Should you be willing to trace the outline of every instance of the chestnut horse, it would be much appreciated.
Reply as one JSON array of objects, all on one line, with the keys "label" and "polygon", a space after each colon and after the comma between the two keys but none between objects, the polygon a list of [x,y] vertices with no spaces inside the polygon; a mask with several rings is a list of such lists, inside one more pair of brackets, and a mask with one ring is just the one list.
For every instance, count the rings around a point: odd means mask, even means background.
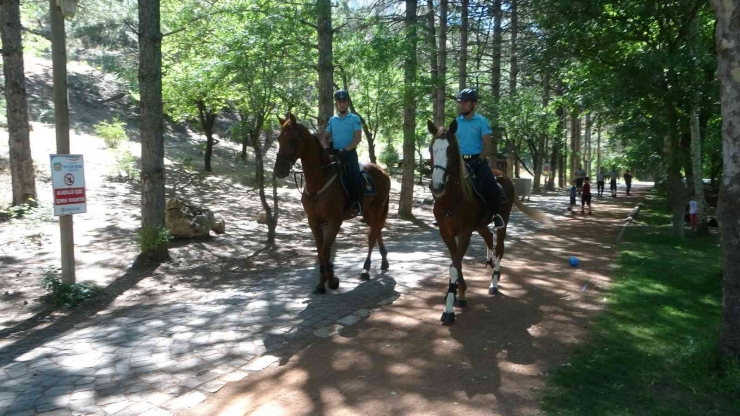
[{"label": "chestnut horse", "polygon": [[[496,230],[497,239],[494,257],[493,235],[488,226],[494,214],[489,207],[474,195],[473,187],[460,152],[456,134],[458,121],[454,120],[446,131],[428,120],[428,129],[433,138],[430,148],[433,168],[431,188],[435,200],[433,211],[440,228],[440,234],[449,251],[452,261],[449,271],[450,277],[444,313],[441,318],[442,323],[451,325],[455,320],[453,305],[463,307],[468,305],[465,296],[467,286],[463,277],[461,262],[467,250],[473,231],[477,231],[484,238],[487,248],[487,264],[493,269],[491,282],[489,288],[489,294],[497,294],[500,275],[500,265],[504,252],[504,241],[506,237],[506,227]],[[541,212],[526,206],[516,198],[514,184],[499,171],[495,171],[498,183],[502,186],[508,202],[501,204],[499,213],[508,226],[513,203],[521,211],[530,217],[544,223],[550,222]],[[456,293],[459,288],[459,296],[456,300]]]},{"label": "chestnut horse", "polygon": [[[322,294],[326,292],[325,286],[327,282],[330,289],[335,290],[339,287],[339,279],[334,276],[333,264],[331,260],[331,248],[343,222],[354,216],[340,181],[338,166],[320,142],[319,138],[298,122],[289,112],[287,121],[278,116],[281,126],[281,131],[278,138],[279,148],[274,168],[276,177],[285,178],[297,160],[301,160],[306,182],[301,200],[308,219],[309,226],[315,239],[320,269],[320,279],[313,293]],[[371,255],[376,242],[382,257],[381,270],[388,270],[387,251],[382,240],[382,231],[388,215],[391,181],[385,171],[375,164],[365,164],[364,169],[373,179],[377,195],[364,195],[362,203],[363,222],[370,227],[368,238],[368,252],[361,278],[368,281],[371,264]]]}]

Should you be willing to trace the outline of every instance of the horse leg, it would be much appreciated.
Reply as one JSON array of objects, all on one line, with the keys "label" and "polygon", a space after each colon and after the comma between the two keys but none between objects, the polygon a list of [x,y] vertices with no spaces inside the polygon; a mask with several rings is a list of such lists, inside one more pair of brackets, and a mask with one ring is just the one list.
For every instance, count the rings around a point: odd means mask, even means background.
[{"label": "horse leg", "polygon": [[326,292],[325,285],[328,262],[328,259],[324,255],[324,233],[322,225],[318,221],[309,219],[309,226],[315,239],[320,270],[320,276],[319,281],[314,290],[314,294],[323,294]]},{"label": "horse leg", "polygon": [[467,286],[462,273],[462,260],[467,250],[472,234],[468,232],[463,232],[457,236],[458,246],[458,250],[456,254],[457,262],[457,266],[460,273],[459,274],[458,282],[459,296],[455,303],[455,306],[462,307],[467,307],[467,301],[465,297]]},{"label": "horse leg", "polygon": [[[486,244],[487,249],[486,264],[487,269],[489,265],[492,271],[491,282],[489,286],[489,294],[496,294],[498,289],[497,288],[497,278],[493,275],[493,271],[496,269],[496,265],[494,257],[493,236],[490,230],[487,226],[483,226],[478,228],[479,234],[483,237]],[[496,279],[496,283],[494,286],[494,279]]]},{"label": "horse leg", "polygon": [[331,261],[331,249],[341,226],[342,221],[332,221],[324,229],[324,254],[327,261],[327,277],[328,285],[331,290],[336,290],[339,286],[339,279],[334,276],[334,271],[333,264]]},{"label": "horse leg", "polygon": [[371,228],[368,234],[368,253],[365,262],[363,266],[364,271],[361,275],[361,280],[369,280],[369,272],[371,265],[371,260],[372,252],[374,248],[377,239],[376,230],[373,228]]},{"label": "horse leg", "polygon": [[506,227],[503,228],[496,230],[497,241],[495,249],[495,259],[494,257],[495,264],[492,276],[492,280],[491,284],[489,288],[489,294],[498,294],[498,282],[499,282],[501,273],[500,268],[500,264],[504,254],[504,242],[506,235]]},{"label": "horse leg", "polygon": [[381,270],[385,271],[389,269],[389,263],[387,259],[387,255],[388,253],[384,245],[384,243],[382,237],[382,229],[379,229],[377,235],[377,241],[379,248],[380,253],[382,257],[381,268]]},{"label": "horse leg", "polygon": [[[442,324],[452,324],[455,320],[455,316],[453,306],[455,305],[457,289],[459,288],[464,299],[464,294],[466,287],[462,272],[462,266],[461,262],[470,240],[470,233],[462,233],[457,235],[457,241],[452,237],[443,238],[450,249],[454,247],[454,251],[451,249],[452,259],[452,263],[449,269],[449,281],[448,290],[445,299],[445,308],[441,318]],[[452,239],[452,242],[447,241]]]}]

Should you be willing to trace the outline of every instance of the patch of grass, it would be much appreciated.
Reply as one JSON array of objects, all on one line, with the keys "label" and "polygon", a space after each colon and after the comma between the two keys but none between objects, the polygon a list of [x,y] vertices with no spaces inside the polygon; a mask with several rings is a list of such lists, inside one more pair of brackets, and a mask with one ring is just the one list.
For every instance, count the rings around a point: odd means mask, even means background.
[{"label": "patch of grass", "polygon": [[50,206],[43,204],[39,204],[35,207],[28,204],[20,204],[22,205],[12,206],[4,210],[0,210],[0,223],[23,218],[25,219],[29,226],[37,226],[42,222],[49,222],[54,221],[53,210]]},{"label": "patch of grass", "polygon": [[740,369],[736,363],[719,363],[716,351],[721,309],[721,273],[720,252],[716,238],[676,240],[667,235],[669,214],[662,199],[655,194],[646,204],[646,210],[639,219],[655,226],[631,229],[625,243],[619,246],[618,267],[608,300],[610,305],[596,320],[590,342],[576,351],[569,366],[557,369],[549,380],[543,399],[543,409],[550,415],[740,415]]},{"label": "patch of grass", "polygon": [[125,123],[115,118],[111,122],[105,121],[98,122],[95,126],[95,130],[97,135],[103,138],[107,147],[114,149],[118,148],[121,142],[129,140],[125,128]]},{"label": "patch of grass", "polygon": [[103,290],[95,284],[88,282],[84,282],[76,283],[71,285],[62,283],[61,279],[51,270],[46,270],[43,274],[41,284],[43,288],[50,292],[47,299],[56,306],[62,306],[67,308],[71,308],[85,301],[98,295]]},{"label": "patch of grass", "polygon": [[134,155],[130,151],[126,150],[118,149],[116,155],[116,163],[118,175],[128,180],[133,180],[138,178],[140,173],[140,166],[138,161]]}]

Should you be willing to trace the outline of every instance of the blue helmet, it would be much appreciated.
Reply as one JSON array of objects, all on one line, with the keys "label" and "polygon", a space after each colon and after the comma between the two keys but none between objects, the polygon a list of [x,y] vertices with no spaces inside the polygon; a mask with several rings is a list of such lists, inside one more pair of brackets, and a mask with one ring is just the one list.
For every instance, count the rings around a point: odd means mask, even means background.
[{"label": "blue helmet", "polygon": [[478,102],[479,98],[477,91],[475,89],[467,88],[459,92],[458,96],[457,97],[457,101],[465,101]]},{"label": "blue helmet", "polygon": [[334,93],[334,99],[337,100],[348,100],[350,99],[348,91],[344,89],[340,89]]}]

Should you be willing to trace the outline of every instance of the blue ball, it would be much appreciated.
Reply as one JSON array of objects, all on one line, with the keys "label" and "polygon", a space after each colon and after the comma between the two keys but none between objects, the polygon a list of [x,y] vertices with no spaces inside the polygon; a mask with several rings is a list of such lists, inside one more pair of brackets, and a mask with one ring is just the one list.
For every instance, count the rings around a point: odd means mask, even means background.
[{"label": "blue ball", "polygon": [[580,262],[577,258],[573,256],[569,259],[569,263],[571,267],[576,267],[578,266]]}]

